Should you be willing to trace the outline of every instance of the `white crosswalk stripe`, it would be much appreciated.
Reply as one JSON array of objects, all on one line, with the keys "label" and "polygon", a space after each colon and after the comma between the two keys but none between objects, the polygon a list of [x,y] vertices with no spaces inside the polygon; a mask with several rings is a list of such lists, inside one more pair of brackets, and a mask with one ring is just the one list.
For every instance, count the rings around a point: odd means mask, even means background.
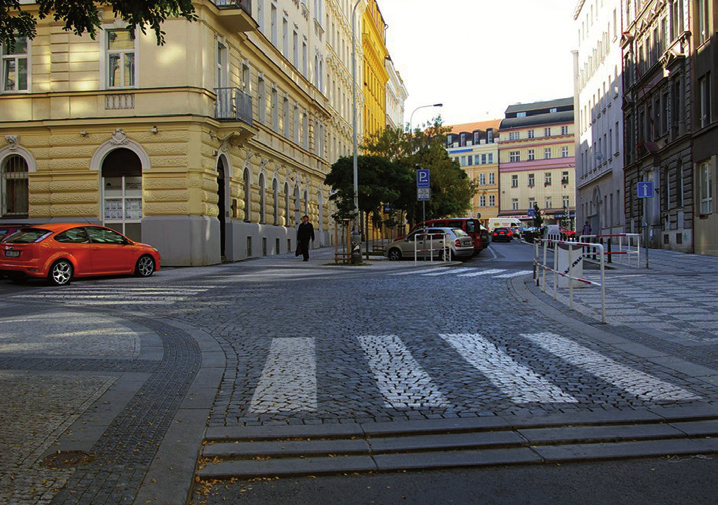
[{"label": "white crosswalk stripe", "polygon": [[536,402],[561,402],[574,403],[578,401],[538,375],[530,369],[518,363],[487,340],[478,334],[444,334],[439,335],[459,352],[465,360],[484,374],[493,384],[499,388],[517,403]]},{"label": "white crosswalk stripe", "polygon": [[523,334],[522,336],[532,341],[553,354],[570,363],[580,367],[590,373],[638,397],[654,401],[668,401],[695,400],[699,397],[681,388],[639,371],[620,364],[613,360],[587,348],[571,340],[552,333],[540,333],[536,334]]},{"label": "white crosswalk stripe", "polygon": [[209,287],[190,287],[186,286],[176,287],[144,286],[140,287],[116,285],[112,286],[76,287],[71,285],[61,289],[50,289],[35,293],[15,295],[12,299],[38,299],[54,301],[71,301],[90,306],[99,306],[112,305],[120,303],[127,305],[169,305],[184,300],[191,300],[208,291]]},{"label": "white crosswalk stripe", "polygon": [[400,272],[388,274],[391,276],[401,276],[416,275],[424,277],[446,276],[453,275],[457,277],[469,277],[490,276],[494,278],[511,278],[534,273],[530,270],[508,271],[504,269],[497,268],[484,270],[480,270],[475,267],[451,268],[453,267],[436,267]]},{"label": "white crosswalk stripe", "polygon": [[493,275],[501,273],[505,271],[504,269],[491,269],[487,270],[484,270],[477,272],[461,273],[457,276],[462,277],[472,277],[488,275]]},{"label": "white crosswalk stripe", "polygon": [[[367,365],[385,408],[399,409],[450,408],[455,400],[451,400],[454,392],[441,376],[432,376],[421,362],[429,357],[416,358],[401,338],[395,335],[366,335],[356,337]],[[518,405],[530,403],[545,404],[577,404],[580,400],[556,384],[568,384],[574,381],[562,375],[563,366],[551,366],[555,374],[540,373],[517,360],[486,336],[471,333],[467,334],[439,334],[440,339],[453,349],[465,363],[473,367],[491,383],[497,392]],[[276,414],[294,412],[316,412],[318,408],[318,374],[324,373],[317,366],[315,338],[274,338],[249,406],[249,411],[255,414]],[[607,383],[645,401],[692,401],[702,398],[687,390],[651,375],[621,364],[570,339],[551,333],[521,334],[521,336],[554,356],[560,361],[577,367],[583,375],[589,374],[597,378],[596,387],[601,391]],[[476,407],[481,407],[488,400],[476,392],[482,389],[477,385],[477,391],[458,391],[459,396],[469,394]],[[581,386],[582,402],[586,401],[585,392],[591,385],[587,383]],[[442,367],[457,365],[453,359],[450,365],[443,363]]]},{"label": "white crosswalk stripe", "polygon": [[413,357],[410,352],[398,337],[392,336],[362,336],[358,338],[383,396],[387,407],[399,408],[420,407],[442,407],[448,404],[446,397],[441,393],[430,377]]},{"label": "white crosswalk stripe", "polygon": [[250,411],[254,413],[274,413],[286,411],[295,412],[316,411],[317,407],[315,342],[313,338],[274,338],[272,342],[262,375],[250,404]]},{"label": "white crosswalk stripe", "polygon": [[513,272],[505,274],[494,276],[494,278],[511,278],[524,275],[531,274],[534,272],[530,270],[523,270],[521,271]]}]

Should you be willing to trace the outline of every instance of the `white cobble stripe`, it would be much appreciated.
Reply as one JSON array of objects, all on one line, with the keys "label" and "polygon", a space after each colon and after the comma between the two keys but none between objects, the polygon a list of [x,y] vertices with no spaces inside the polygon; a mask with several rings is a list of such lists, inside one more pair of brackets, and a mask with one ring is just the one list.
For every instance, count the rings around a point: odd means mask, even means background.
[{"label": "white cobble stripe", "polygon": [[360,336],[358,339],[363,349],[376,380],[380,391],[385,401],[385,406],[393,408],[440,407],[448,406],[448,400],[398,337],[393,335],[387,336]]},{"label": "white cobble stripe", "polygon": [[486,275],[490,275],[499,274],[505,271],[505,269],[491,269],[487,270],[483,270],[483,271],[467,273],[459,274],[458,277],[473,277]]},{"label": "white cobble stripe", "polygon": [[469,363],[484,374],[491,382],[516,403],[539,402],[557,403],[555,402],[577,403],[576,399],[523,365],[517,362],[500,350],[492,343],[478,334],[443,334],[439,336],[452,346]]},{"label": "white cobble stripe", "polygon": [[698,400],[700,397],[684,389],[637,370],[630,368],[585,347],[571,340],[552,333],[539,333],[537,334],[522,334],[522,336],[535,343],[556,356],[614,385],[639,398],[655,401],[677,401]]},{"label": "white cobble stripe", "polygon": [[303,337],[301,338],[274,338],[259,382],[250,404],[250,411],[259,414],[263,413],[296,412],[313,412],[317,410],[317,395],[315,343],[313,338]]}]

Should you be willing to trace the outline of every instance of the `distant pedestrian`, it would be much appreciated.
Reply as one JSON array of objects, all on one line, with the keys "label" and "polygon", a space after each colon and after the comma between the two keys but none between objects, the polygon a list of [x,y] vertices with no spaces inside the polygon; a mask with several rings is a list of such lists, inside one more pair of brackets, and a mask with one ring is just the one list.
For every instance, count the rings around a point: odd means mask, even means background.
[{"label": "distant pedestrian", "polygon": [[589,221],[586,221],[583,227],[582,234],[582,235],[587,236],[591,235],[592,233],[592,229],[589,223]]},{"label": "distant pedestrian", "polygon": [[303,261],[308,261],[309,255],[309,242],[315,240],[314,230],[313,226],[309,221],[309,217],[305,214],[297,230],[297,247],[296,256],[303,255]]}]

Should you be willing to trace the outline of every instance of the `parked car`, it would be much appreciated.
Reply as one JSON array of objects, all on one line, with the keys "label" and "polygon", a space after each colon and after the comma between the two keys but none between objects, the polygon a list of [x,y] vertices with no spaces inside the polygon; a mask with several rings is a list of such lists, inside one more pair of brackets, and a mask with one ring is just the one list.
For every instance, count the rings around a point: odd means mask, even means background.
[{"label": "parked car", "polygon": [[37,278],[46,278],[53,285],[66,285],[75,277],[130,274],[147,278],[160,268],[160,254],[158,250],[149,245],[133,241],[114,230],[101,226],[72,223],[51,223],[24,228],[0,242],[0,271],[16,282],[30,277]]},{"label": "parked car", "polygon": [[418,228],[433,227],[440,227],[457,228],[462,230],[472,238],[474,247],[474,254],[478,254],[489,245],[489,240],[484,241],[480,222],[474,218],[438,218],[425,221],[425,223],[421,222],[413,227],[412,231]]},{"label": "parked car", "polygon": [[488,230],[485,226],[481,225],[480,226],[480,232],[482,243],[482,248],[485,248],[484,249],[489,246],[490,242],[490,234]]},{"label": "parked car", "polygon": [[447,253],[451,259],[469,259],[474,253],[473,239],[461,229],[444,227],[432,228],[419,228],[412,231],[407,236],[396,239],[388,246],[385,255],[392,261],[415,257],[424,259],[429,258],[446,259]]},{"label": "parked car", "polygon": [[492,242],[503,241],[510,242],[513,237],[513,233],[510,228],[498,227],[500,228],[495,228],[492,234]]}]

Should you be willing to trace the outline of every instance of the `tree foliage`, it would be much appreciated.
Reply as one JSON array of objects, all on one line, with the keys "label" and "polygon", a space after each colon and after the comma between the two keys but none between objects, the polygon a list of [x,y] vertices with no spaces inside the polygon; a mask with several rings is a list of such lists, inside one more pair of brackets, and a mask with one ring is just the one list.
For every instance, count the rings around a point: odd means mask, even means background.
[{"label": "tree foliage", "polygon": [[[191,0],[38,0],[33,4],[20,4],[19,0],[0,0],[0,43],[13,47],[15,37],[35,38],[37,21],[48,17],[65,23],[64,30],[80,35],[87,33],[94,40],[101,25],[101,20],[98,14],[98,7],[110,5],[116,18],[127,22],[127,28],[133,33],[138,26],[144,34],[148,26],[154,31],[158,45],[163,45],[165,32],[161,30],[162,23],[169,17],[183,17],[190,21],[195,21],[197,17]],[[36,18],[34,12],[38,12]]]}]

